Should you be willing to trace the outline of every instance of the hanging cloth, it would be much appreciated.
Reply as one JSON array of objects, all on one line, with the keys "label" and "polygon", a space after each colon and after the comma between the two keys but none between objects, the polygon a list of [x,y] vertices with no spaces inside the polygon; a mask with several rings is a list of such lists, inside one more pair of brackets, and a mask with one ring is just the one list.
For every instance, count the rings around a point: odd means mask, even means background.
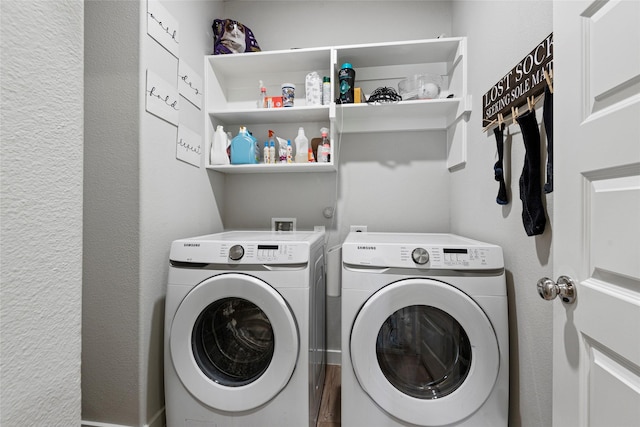
[{"label": "hanging cloth", "polygon": [[501,205],[505,205],[509,203],[504,176],[503,155],[504,157],[504,145],[503,132],[505,127],[505,123],[501,123],[494,129],[494,133],[496,141],[498,156],[498,161],[495,163],[494,168],[495,180],[499,182],[499,190],[496,198],[496,202]]},{"label": "hanging cloth", "polygon": [[522,217],[525,230],[528,236],[540,235],[544,232],[546,221],[544,207],[542,203],[541,178],[540,134],[535,113],[535,109],[530,109],[516,118],[519,125],[523,136],[525,148],[525,156],[522,174],[519,181],[520,195],[523,205]]},{"label": "hanging cloth", "polygon": [[553,190],[553,95],[548,85],[545,88],[543,111],[543,121],[545,129],[545,133],[547,138],[547,154],[546,177],[546,182],[544,186],[544,193],[551,193]]}]

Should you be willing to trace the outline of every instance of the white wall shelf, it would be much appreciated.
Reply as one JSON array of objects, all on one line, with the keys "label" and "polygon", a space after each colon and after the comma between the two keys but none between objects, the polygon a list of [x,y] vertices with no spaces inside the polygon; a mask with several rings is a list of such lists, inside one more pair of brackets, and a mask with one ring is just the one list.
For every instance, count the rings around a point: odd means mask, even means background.
[{"label": "white wall shelf", "polygon": [[[431,130],[446,130],[449,157],[447,163],[450,169],[466,163],[466,130],[468,114],[471,110],[471,100],[467,92],[466,38],[461,37],[317,48],[273,51],[205,57],[205,109],[207,117],[205,128],[207,168],[226,173],[330,172],[336,170],[335,145],[340,139],[337,134]],[[292,129],[299,125],[314,128],[329,127],[332,144],[332,164],[240,165],[214,166],[208,164],[211,139],[217,125],[223,125],[226,131],[236,132],[239,126],[251,126],[261,131],[276,124]],[[315,70],[321,76],[332,76],[332,100],[337,97],[338,71],[344,62],[352,63],[356,72],[356,84],[367,95],[380,86],[396,88],[399,81],[408,76],[421,73],[434,73],[443,76],[444,82],[440,98],[431,100],[411,100],[385,105],[353,104],[332,104],[323,106],[307,106],[305,100],[305,76]],[[267,89],[267,96],[281,95],[281,83],[288,82],[296,84],[295,107],[266,109],[257,108],[260,80]],[[261,143],[263,135],[256,135]],[[307,132],[309,140],[314,136]]]},{"label": "white wall shelf", "polygon": [[335,165],[332,163],[295,163],[285,164],[277,163],[275,164],[257,164],[235,165],[214,165],[208,166],[209,169],[224,173],[234,174],[235,173],[283,173],[302,172],[306,173],[313,172],[331,172],[335,171]]},{"label": "white wall shelf", "polygon": [[339,132],[346,133],[378,132],[385,131],[444,130],[452,123],[461,107],[463,100],[458,98],[450,99],[418,100],[401,101],[395,104],[350,104],[338,105],[336,109],[336,122]]},{"label": "white wall shelf", "polygon": [[288,108],[279,108],[259,109],[255,108],[249,109],[227,110],[217,110],[209,111],[209,115],[214,118],[225,124],[243,124],[247,125],[258,124],[283,123],[291,123],[320,122],[329,120],[329,106],[295,106]]}]

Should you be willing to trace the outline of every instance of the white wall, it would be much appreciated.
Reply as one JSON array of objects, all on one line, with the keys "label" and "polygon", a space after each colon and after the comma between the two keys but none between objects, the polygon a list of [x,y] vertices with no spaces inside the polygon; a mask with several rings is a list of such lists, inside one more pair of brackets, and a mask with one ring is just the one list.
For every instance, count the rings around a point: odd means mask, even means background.
[{"label": "white wall", "polygon": [[[174,238],[214,231],[223,227],[261,227],[273,212],[298,216],[305,228],[323,220],[318,210],[336,196],[328,188],[337,184],[331,174],[306,174],[300,183],[310,194],[321,193],[318,203],[302,209],[293,194],[260,213],[247,204],[253,193],[265,194],[256,177],[223,177],[176,161],[171,126],[144,112],[143,76],[147,66],[171,76],[176,63],[145,35],[144,1],[86,1],[84,219],[80,218],[82,175],[82,2],[2,2],[2,308],[2,406],[1,425],[78,425],[79,417],[80,262],[84,243],[82,417],[84,421],[140,426],[161,420],[162,311],[169,243]],[[551,2],[243,2],[217,2],[166,2],[162,3],[184,25],[185,59],[191,62],[211,51],[211,20],[215,17],[237,18],[253,29],[264,50],[433,37],[441,33],[469,36],[470,87],[474,98],[467,167],[450,175],[444,171],[444,150],[438,131],[404,135],[373,134],[351,135],[342,142],[337,221],[332,225],[334,242],[343,239],[349,224],[367,224],[373,230],[453,231],[501,244],[505,250],[510,295],[512,384],[511,425],[550,425],[551,389],[551,308],[536,296],[535,280],[551,273],[551,227],[542,237],[527,238],[521,226],[517,181],[524,154],[517,131],[510,146],[512,204],[503,208],[494,203],[497,185],[493,178],[495,141],[480,132],[481,95],[551,31]],[[204,118],[186,103],[181,121],[196,129]],[[292,188],[300,173],[274,177],[274,183]],[[339,346],[339,324],[329,326],[329,345]],[[33,62],[33,52],[47,52],[47,61]],[[327,19],[301,19],[311,9]],[[339,312],[339,299],[331,300],[328,309]],[[385,198],[395,195],[398,208],[384,202]],[[429,215],[415,214],[428,208]],[[47,365],[39,364],[46,353]],[[415,181],[427,184],[409,187]],[[84,221],[84,242],[80,233]]]},{"label": "white wall", "polygon": [[[397,133],[372,133],[344,135],[338,145],[340,162],[338,174],[272,174],[265,177],[257,175],[231,175],[226,178],[223,219],[225,228],[270,228],[270,217],[296,217],[298,229],[312,229],[314,225],[325,225],[329,234],[329,247],[340,244],[348,232],[350,225],[367,225],[369,231],[418,231],[449,232],[450,203],[449,176],[446,166],[446,137],[443,131]],[[239,20],[253,31],[262,50],[269,50],[434,38],[443,33],[451,35],[451,3],[446,1],[395,1],[391,2],[369,1],[338,2],[330,1],[232,1],[225,3],[224,16],[217,17]],[[340,298],[330,297],[327,302],[328,333],[327,346],[333,353],[340,350]],[[323,208],[337,206],[336,215],[333,219],[323,218]],[[297,129],[294,125],[284,137],[293,140]],[[319,129],[305,128],[307,135],[319,136]],[[262,200],[257,209],[255,200]]]},{"label": "white wall", "polygon": [[[253,30],[262,48],[267,50],[434,37],[442,32],[454,36],[469,36],[469,85],[473,98],[468,147],[468,162],[465,168],[449,175],[444,165],[444,152],[437,143],[441,136],[435,133],[394,135],[380,134],[349,136],[342,140],[336,223],[322,219],[321,208],[330,203],[335,178],[312,175],[304,177],[279,176],[269,180],[269,186],[255,177],[241,176],[227,178],[224,219],[226,227],[267,227],[269,216],[297,216],[304,226],[327,225],[332,232],[331,244],[341,241],[351,224],[367,224],[371,230],[398,231],[450,231],[499,244],[504,247],[508,281],[511,336],[511,426],[533,426],[550,425],[551,390],[551,307],[536,296],[535,283],[539,277],[551,274],[551,223],[542,237],[527,237],[522,226],[518,182],[524,156],[522,139],[516,127],[509,129],[513,136],[505,148],[510,168],[509,192],[512,202],[504,208],[496,204],[497,184],[493,177],[493,166],[497,158],[494,137],[481,133],[482,95],[552,31],[551,1],[368,2],[309,2],[235,1],[225,3],[225,17],[239,20]],[[339,298],[330,298],[328,304],[330,318],[328,344],[331,349],[339,349]],[[273,193],[257,212],[251,201],[266,191]],[[546,196],[547,210],[552,218],[552,196]],[[308,192],[292,194],[302,181]],[[384,203],[391,196],[393,203]]]},{"label": "white wall", "polygon": [[80,423],[81,312],[83,121],[83,2],[79,0],[61,3],[48,1],[27,2],[3,0],[0,4],[1,74],[2,117],[0,158],[1,188],[0,324],[2,337],[0,341],[0,426],[72,426]]},{"label": "white wall", "polygon": [[[468,150],[468,162],[465,168],[451,175],[451,231],[501,245],[504,249],[509,299],[510,322],[511,386],[510,426],[551,426],[552,332],[552,306],[537,295],[536,282],[540,277],[552,275],[552,225],[549,220],[544,234],[536,237],[527,237],[522,224],[518,181],[522,170],[525,151],[518,124],[509,127],[510,140],[505,138],[505,166],[507,170],[510,204],[501,207],[494,201],[498,192],[498,182],[494,180],[493,166],[497,159],[496,143],[492,132],[488,134],[482,133],[482,96],[548,35],[552,32],[552,1],[453,1],[454,34],[468,37],[469,65],[469,85],[473,98],[473,112],[470,120]],[[544,197],[549,218],[553,218],[553,193]],[[537,117],[541,122],[542,111],[538,110]],[[546,162],[546,150],[541,157]],[[547,150],[543,141],[540,149]]]},{"label": "white wall", "polygon": [[[165,80],[177,84],[178,60],[146,34],[146,0],[129,1],[91,1],[86,3],[85,211],[82,388],[82,417],[84,425],[112,424],[126,426],[162,426],[164,405],[163,374],[163,338],[164,302],[170,242],[177,238],[214,232],[222,229],[219,200],[224,194],[220,179],[210,178],[202,164],[198,168],[176,159],[176,127],[145,111],[145,94],[146,71],[151,70]],[[211,21],[222,6],[222,2],[184,1],[160,2],[179,23],[180,57],[196,71],[203,70],[203,55],[211,53],[213,44]],[[182,98],[180,102],[180,123],[204,134],[203,112]]]}]

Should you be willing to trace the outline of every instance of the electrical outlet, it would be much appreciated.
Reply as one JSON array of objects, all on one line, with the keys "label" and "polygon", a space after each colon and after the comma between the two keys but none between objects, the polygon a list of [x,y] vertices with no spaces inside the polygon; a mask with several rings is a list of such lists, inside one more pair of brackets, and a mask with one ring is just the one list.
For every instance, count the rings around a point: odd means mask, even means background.
[{"label": "electrical outlet", "polygon": [[367,232],[367,226],[365,225],[351,225],[350,227],[350,231],[353,232]]}]

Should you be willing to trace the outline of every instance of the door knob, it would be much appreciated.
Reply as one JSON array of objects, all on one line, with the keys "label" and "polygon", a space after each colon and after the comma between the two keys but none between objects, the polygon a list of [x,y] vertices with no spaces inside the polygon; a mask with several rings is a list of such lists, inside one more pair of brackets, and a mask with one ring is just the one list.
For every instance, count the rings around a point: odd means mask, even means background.
[{"label": "door knob", "polygon": [[540,296],[546,300],[553,300],[559,295],[564,303],[570,304],[574,302],[576,297],[576,290],[574,281],[569,276],[560,276],[557,281],[557,283],[546,277],[541,278],[537,283],[537,289]]}]

